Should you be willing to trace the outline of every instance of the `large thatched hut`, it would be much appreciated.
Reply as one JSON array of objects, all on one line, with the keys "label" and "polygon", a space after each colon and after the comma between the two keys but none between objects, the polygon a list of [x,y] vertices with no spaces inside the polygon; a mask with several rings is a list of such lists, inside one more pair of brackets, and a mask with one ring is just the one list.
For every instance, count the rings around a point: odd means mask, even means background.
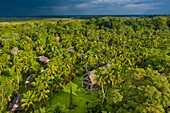
[{"label": "large thatched hut", "polygon": [[[101,87],[98,85],[97,79],[96,81],[96,76],[95,71],[97,70],[93,70],[91,71],[90,71],[84,74],[82,84],[82,88],[86,88],[90,90],[91,91],[93,91]],[[100,68],[104,68],[105,69],[111,66],[111,64],[107,64],[103,66]]]}]

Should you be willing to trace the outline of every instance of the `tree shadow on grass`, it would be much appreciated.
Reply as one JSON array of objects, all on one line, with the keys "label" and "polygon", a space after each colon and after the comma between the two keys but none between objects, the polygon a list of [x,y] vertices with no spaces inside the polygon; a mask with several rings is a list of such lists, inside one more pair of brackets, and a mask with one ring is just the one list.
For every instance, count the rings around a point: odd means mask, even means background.
[{"label": "tree shadow on grass", "polygon": [[[86,91],[81,88],[81,79],[80,77],[76,77],[73,81],[74,82],[70,82],[62,92],[58,93],[53,95],[49,100],[50,105],[54,105],[58,103],[62,105],[66,106],[67,111],[70,113],[74,113],[79,112],[83,113],[86,112],[86,104],[87,102],[91,102],[95,100],[96,100],[96,94],[97,94],[96,92],[92,92]],[[70,87],[72,87],[73,100],[73,104],[77,106],[74,107],[74,109],[69,110],[70,94]]]}]

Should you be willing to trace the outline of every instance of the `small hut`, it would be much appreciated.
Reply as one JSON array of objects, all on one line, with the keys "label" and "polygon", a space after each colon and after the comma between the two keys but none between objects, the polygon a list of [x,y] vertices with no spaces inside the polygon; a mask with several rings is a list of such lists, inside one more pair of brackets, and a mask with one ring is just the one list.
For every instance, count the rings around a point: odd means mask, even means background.
[{"label": "small hut", "polygon": [[70,48],[67,48],[67,51],[70,53],[75,53],[76,51]]},{"label": "small hut", "polygon": [[30,76],[29,75],[25,82],[25,88],[27,89],[31,86],[31,82],[33,82],[33,78]]},{"label": "small hut", "polygon": [[17,55],[19,51],[17,47],[13,47],[15,48],[11,49],[11,55],[12,53],[15,57]]},{"label": "small hut", "polygon": [[[100,86],[98,84],[96,79],[95,78],[96,76],[95,71],[97,70],[93,70],[84,74],[82,84],[82,88],[86,88],[90,90],[91,91],[93,91],[100,88]],[[103,66],[100,68],[104,68],[105,69],[111,66],[111,64],[107,64]]]},{"label": "small hut", "polygon": [[39,61],[45,64],[46,64],[50,61],[47,57],[43,56],[39,56],[38,59],[39,57]]},{"label": "small hut", "polygon": [[98,86],[96,79],[95,81],[96,73],[95,75],[95,70],[91,71],[87,73],[85,73],[83,77],[82,88],[86,88],[90,90],[91,91],[93,91],[97,89],[98,87],[99,89],[99,84]]},{"label": "small hut", "polygon": [[22,107],[22,101],[21,103],[22,96],[20,93],[18,96],[13,99],[13,100],[9,105],[8,109],[10,113],[11,113],[18,112],[16,113],[24,111]]},{"label": "small hut", "polygon": [[113,65],[111,64],[109,64],[109,63],[105,65],[100,68],[104,68],[105,70],[109,67]]}]

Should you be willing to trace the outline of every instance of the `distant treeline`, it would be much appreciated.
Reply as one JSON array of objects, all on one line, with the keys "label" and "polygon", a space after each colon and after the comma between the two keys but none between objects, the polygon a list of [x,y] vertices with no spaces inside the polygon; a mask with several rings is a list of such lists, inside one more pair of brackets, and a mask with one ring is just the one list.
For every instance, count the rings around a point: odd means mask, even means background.
[{"label": "distant treeline", "polygon": [[51,15],[35,16],[23,16],[7,17],[0,17],[0,22],[7,22],[16,21],[20,21],[24,20],[22,21],[26,20],[24,21],[31,20],[39,20],[43,19],[58,18],[67,18],[80,19],[84,19],[97,18],[95,19],[102,17],[111,17],[126,18],[152,18],[158,16],[165,16],[169,17],[170,15],[166,15],[167,14],[163,15]]}]

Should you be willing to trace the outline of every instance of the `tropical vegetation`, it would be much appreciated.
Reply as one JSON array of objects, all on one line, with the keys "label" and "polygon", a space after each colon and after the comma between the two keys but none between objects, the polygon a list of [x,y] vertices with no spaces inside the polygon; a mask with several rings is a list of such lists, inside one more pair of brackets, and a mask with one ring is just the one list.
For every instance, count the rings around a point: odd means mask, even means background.
[{"label": "tropical vegetation", "polygon": [[[96,79],[101,87],[102,85],[102,89],[92,93],[97,93],[95,96],[93,95],[94,100],[85,104],[86,110],[79,112],[98,113],[104,112],[117,113],[170,113],[170,17],[161,16],[150,18],[122,18],[106,17],[86,19],[59,19],[19,22],[0,23],[0,112],[4,113],[8,111],[8,106],[18,94],[22,94],[23,96],[21,100],[23,111],[39,113],[48,112],[54,113],[61,112],[70,112],[67,110],[63,110],[63,106],[57,104],[53,106],[49,105],[49,100],[61,93],[76,77],[82,77],[84,73],[98,68],[108,63],[113,65],[106,70],[100,69],[96,72]],[[29,88],[25,89],[25,80],[30,76],[34,79]],[[51,60],[46,64],[40,62],[38,58],[40,56],[44,56]],[[71,104],[74,104],[74,92],[72,95],[72,89],[69,85],[70,91],[69,100]],[[71,107],[73,109],[79,105],[70,105],[67,102],[67,108]],[[88,98],[90,96],[83,96]],[[81,83],[79,87],[81,88]]]}]

